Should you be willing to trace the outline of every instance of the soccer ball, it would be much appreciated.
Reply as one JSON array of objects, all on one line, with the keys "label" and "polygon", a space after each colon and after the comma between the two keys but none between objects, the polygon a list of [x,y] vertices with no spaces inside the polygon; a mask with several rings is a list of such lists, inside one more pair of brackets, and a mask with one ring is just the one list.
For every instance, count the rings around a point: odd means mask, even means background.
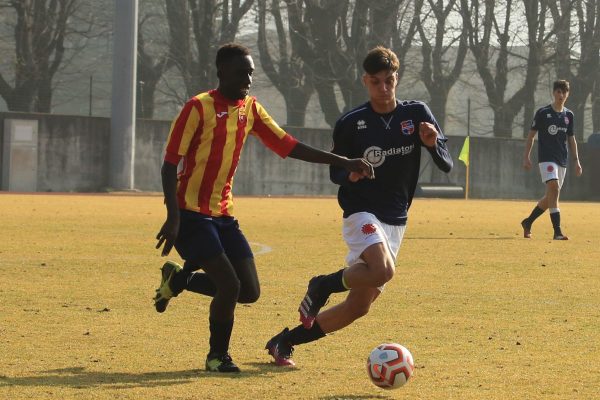
[{"label": "soccer ball", "polygon": [[406,384],[413,373],[414,369],[414,364],[412,354],[404,346],[394,343],[384,343],[372,350],[367,361],[367,369],[369,377],[374,384],[379,387],[385,389],[396,389]]}]

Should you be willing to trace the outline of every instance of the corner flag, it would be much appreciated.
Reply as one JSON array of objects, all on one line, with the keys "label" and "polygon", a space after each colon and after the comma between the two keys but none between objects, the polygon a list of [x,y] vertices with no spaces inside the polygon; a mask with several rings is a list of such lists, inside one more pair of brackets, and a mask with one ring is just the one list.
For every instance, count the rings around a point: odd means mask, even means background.
[{"label": "corner flag", "polygon": [[465,139],[465,140],[460,153],[458,159],[464,162],[464,163],[468,168],[469,164],[469,137],[468,135]]}]

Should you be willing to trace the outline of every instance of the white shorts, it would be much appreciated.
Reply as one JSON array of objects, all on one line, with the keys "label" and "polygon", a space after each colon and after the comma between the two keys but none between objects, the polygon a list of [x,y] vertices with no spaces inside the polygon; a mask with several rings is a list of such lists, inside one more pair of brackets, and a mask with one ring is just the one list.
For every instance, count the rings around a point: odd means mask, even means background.
[{"label": "white shorts", "polygon": [[[384,243],[395,262],[406,229],[406,225],[392,225],[386,224],[377,219],[373,214],[365,212],[360,212],[343,219],[343,237],[349,249],[346,259],[347,266],[350,266],[359,263],[365,263],[361,256],[365,249],[370,246],[377,243]],[[383,284],[378,290],[382,291],[384,286]]]},{"label": "white shorts", "polygon": [[542,182],[546,183],[551,180],[558,180],[559,189],[563,186],[564,180],[566,172],[566,168],[559,165],[553,162],[540,162],[539,165]]}]

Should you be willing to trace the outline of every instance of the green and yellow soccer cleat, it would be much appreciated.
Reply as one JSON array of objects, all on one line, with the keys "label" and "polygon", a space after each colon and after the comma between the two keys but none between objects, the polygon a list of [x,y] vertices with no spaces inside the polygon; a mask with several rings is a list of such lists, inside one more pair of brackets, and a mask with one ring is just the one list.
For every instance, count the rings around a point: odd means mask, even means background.
[{"label": "green and yellow soccer cleat", "polygon": [[167,307],[169,301],[172,297],[176,297],[178,293],[176,295],[172,290],[170,285],[175,274],[182,270],[182,267],[178,264],[172,261],[168,261],[161,267],[161,282],[159,287],[156,291],[154,299],[155,308],[157,312],[161,313],[165,311]]},{"label": "green and yellow soccer cleat", "polygon": [[219,355],[217,354],[211,354],[209,353],[207,357],[205,366],[207,371],[216,372],[230,373],[235,372],[240,372],[239,367],[233,363],[231,356],[227,353]]}]

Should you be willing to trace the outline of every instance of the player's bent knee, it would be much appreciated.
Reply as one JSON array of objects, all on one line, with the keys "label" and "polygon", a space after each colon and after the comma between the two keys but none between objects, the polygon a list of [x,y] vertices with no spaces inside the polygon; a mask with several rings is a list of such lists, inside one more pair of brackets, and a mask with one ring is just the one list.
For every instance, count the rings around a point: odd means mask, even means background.
[{"label": "player's bent knee", "polygon": [[375,284],[376,287],[381,286],[385,284],[391,280],[393,278],[395,270],[393,266],[386,266],[381,268],[376,271],[374,276]]},{"label": "player's bent knee", "polygon": [[240,293],[238,300],[239,303],[244,304],[249,304],[254,303],[259,299],[260,295],[260,289],[253,289],[251,290],[245,290]]},{"label": "player's bent knee", "polygon": [[390,265],[386,267],[385,272],[385,283],[389,282],[393,277],[395,273],[395,267],[392,265]]},{"label": "player's bent knee", "polygon": [[241,288],[241,283],[239,279],[228,279],[227,281],[221,282],[216,283],[217,293],[219,297],[232,299],[235,302],[237,302],[240,296]]}]

